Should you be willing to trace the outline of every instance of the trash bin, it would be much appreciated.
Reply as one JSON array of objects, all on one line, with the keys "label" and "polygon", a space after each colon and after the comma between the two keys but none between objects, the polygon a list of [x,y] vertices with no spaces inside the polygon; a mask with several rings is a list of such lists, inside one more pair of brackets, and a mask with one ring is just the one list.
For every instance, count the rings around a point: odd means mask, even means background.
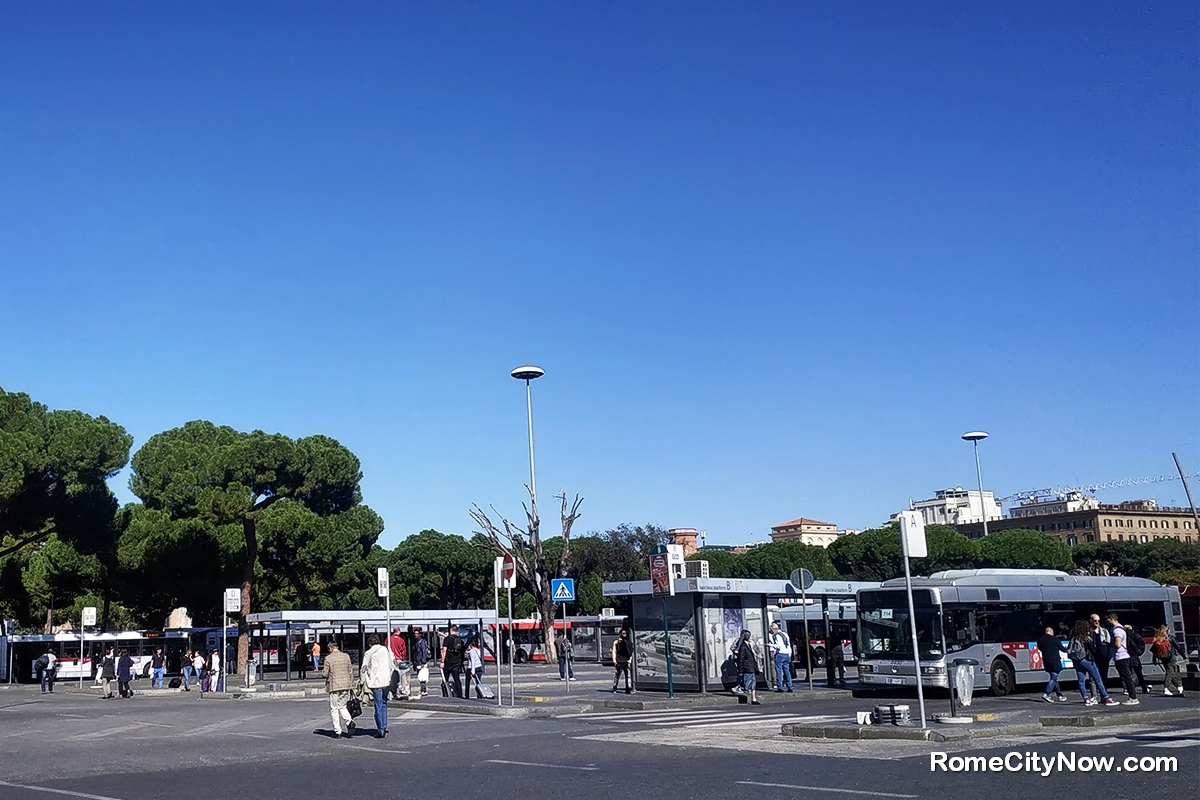
[{"label": "trash bin", "polygon": [[261,678],[261,674],[258,670],[258,663],[256,657],[250,657],[245,661],[244,678],[245,686],[248,688],[255,685],[256,681]]},{"label": "trash bin", "polygon": [[973,694],[974,668],[978,666],[978,660],[970,658],[957,658],[952,661],[951,694],[952,716],[957,716],[957,706],[967,707],[971,705]]}]

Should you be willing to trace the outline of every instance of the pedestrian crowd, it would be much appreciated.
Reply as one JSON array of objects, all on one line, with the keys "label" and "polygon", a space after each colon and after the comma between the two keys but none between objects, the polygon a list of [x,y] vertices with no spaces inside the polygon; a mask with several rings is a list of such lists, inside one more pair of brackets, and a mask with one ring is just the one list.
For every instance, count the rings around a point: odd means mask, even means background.
[{"label": "pedestrian crowd", "polygon": [[[1099,614],[1091,614],[1088,620],[1079,619],[1069,633],[1066,644],[1051,626],[1046,628],[1035,644],[1048,680],[1041,699],[1045,702],[1066,701],[1059,684],[1059,677],[1064,668],[1063,656],[1069,658],[1078,678],[1078,687],[1083,703],[1088,706],[1103,704],[1108,706],[1141,704],[1137,692],[1147,694],[1153,689],[1143,674],[1142,659],[1147,649],[1145,638],[1132,627],[1121,623],[1117,612],[1108,612],[1102,621]],[[1160,625],[1155,631],[1149,646],[1152,662],[1161,665],[1164,671],[1163,694],[1167,696],[1183,696],[1181,669],[1187,660],[1184,648],[1170,633],[1166,625]],[[1108,693],[1105,683],[1110,673],[1110,667],[1116,669],[1126,697],[1125,701],[1118,701]]]}]

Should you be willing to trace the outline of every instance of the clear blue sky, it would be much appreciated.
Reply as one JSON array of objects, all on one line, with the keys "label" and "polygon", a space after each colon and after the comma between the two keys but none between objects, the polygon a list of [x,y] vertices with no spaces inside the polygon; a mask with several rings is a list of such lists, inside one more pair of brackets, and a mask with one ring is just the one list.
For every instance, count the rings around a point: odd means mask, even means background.
[{"label": "clear blue sky", "polygon": [[[1171,450],[1200,471],[1200,282],[1197,267],[1198,18],[1195,4],[1039,4],[561,3],[201,4],[8,3],[0,14],[0,385],[55,406],[110,416],[143,442],[153,433],[199,417],[243,429],[334,435],[362,458],[365,500],[386,518],[385,546],[425,527],[469,534],[472,501],[517,515],[526,471],[524,388],[507,373],[525,362],[548,371],[533,387],[540,499],[552,526],[551,496],[561,488],[586,496],[580,531],[627,521],[707,529],[710,543],[765,539],[771,525],[802,515],[862,528],[941,487],[974,484],[974,460],[960,433],[982,427],[985,484],[997,492],[1172,472]],[[1102,494],[1184,502],[1179,482]]]}]

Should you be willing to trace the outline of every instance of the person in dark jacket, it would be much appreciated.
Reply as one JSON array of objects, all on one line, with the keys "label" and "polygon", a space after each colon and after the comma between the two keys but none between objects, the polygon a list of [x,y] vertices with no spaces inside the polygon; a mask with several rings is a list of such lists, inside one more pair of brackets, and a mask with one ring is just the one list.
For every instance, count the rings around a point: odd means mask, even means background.
[{"label": "person in dark jacket", "polygon": [[117,669],[118,691],[121,698],[133,697],[133,693],[129,685],[133,676],[134,664],[133,660],[129,655],[127,649],[122,649],[117,663]]},{"label": "person in dark jacket", "polygon": [[309,661],[309,647],[305,643],[301,642],[296,645],[293,656],[294,668],[297,673],[297,678],[301,680],[305,679]]},{"label": "person in dark jacket", "polygon": [[113,650],[110,646],[106,651],[102,659],[100,667],[100,673],[102,684],[102,698],[111,700],[114,696],[112,692],[112,682],[116,677],[116,658]]},{"label": "person in dark jacket", "polygon": [[1036,641],[1037,648],[1041,655],[1043,668],[1049,676],[1042,698],[1044,702],[1052,703],[1051,693],[1055,694],[1059,702],[1067,702],[1063,694],[1059,685],[1059,675],[1062,670],[1061,655],[1065,655],[1067,651],[1062,645],[1060,639],[1055,635],[1053,627],[1046,627],[1043,634]]},{"label": "person in dark jacket", "polygon": [[751,632],[743,629],[738,647],[736,660],[740,677],[741,688],[749,697],[752,704],[759,705],[756,695],[756,674],[758,670],[758,664],[751,643]]}]

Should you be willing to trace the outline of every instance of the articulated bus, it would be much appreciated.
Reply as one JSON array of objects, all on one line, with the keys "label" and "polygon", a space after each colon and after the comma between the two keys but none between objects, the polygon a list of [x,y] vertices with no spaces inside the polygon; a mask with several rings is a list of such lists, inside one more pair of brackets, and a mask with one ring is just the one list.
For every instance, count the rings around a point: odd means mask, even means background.
[{"label": "articulated bus", "polygon": [[[86,680],[94,680],[100,662],[106,649],[111,646],[115,652],[126,649],[134,663],[134,675],[141,677],[150,677],[151,657],[157,648],[161,647],[166,658],[165,669],[167,675],[180,674],[184,652],[200,648],[213,649],[220,640],[221,628],[194,628],[160,631],[139,630],[83,633],[82,659],[80,633],[67,631],[51,634],[17,634],[4,638],[9,661],[4,665],[8,682],[37,682],[33,666],[41,655],[49,651],[56,656],[55,676],[58,681],[77,680],[82,676]],[[226,633],[236,643],[237,631],[231,627]]]},{"label": "articulated bus", "polygon": [[[574,661],[586,661],[611,662],[611,649],[622,628],[629,624],[625,616],[572,616],[554,623],[555,632],[565,630],[572,644]],[[502,632],[501,653],[511,630],[515,650],[514,657],[516,663],[541,662],[546,661],[546,645],[541,621],[533,619],[513,619],[511,623],[501,622],[500,627]],[[488,625],[482,640],[485,661],[491,662],[495,660],[494,653],[495,625]]]},{"label": "articulated bus", "polygon": [[[956,658],[976,659],[974,688],[990,688],[996,696],[1009,695],[1021,684],[1040,684],[1046,680],[1034,641],[1048,626],[1056,629],[1065,644],[1075,621],[1111,611],[1148,641],[1155,628],[1164,624],[1181,642],[1184,634],[1179,591],[1142,578],[1077,576],[1054,570],[981,569],[949,571],[912,579],[914,608],[922,683],[927,686],[948,687],[948,670]],[[915,686],[912,635],[904,579],[885,581],[879,589],[860,590],[857,597],[859,680],[864,687]],[[1162,668],[1152,664],[1149,650],[1141,657],[1146,678],[1162,675]],[[1070,660],[1063,658],[1064,669],[1073,669]]]}]

